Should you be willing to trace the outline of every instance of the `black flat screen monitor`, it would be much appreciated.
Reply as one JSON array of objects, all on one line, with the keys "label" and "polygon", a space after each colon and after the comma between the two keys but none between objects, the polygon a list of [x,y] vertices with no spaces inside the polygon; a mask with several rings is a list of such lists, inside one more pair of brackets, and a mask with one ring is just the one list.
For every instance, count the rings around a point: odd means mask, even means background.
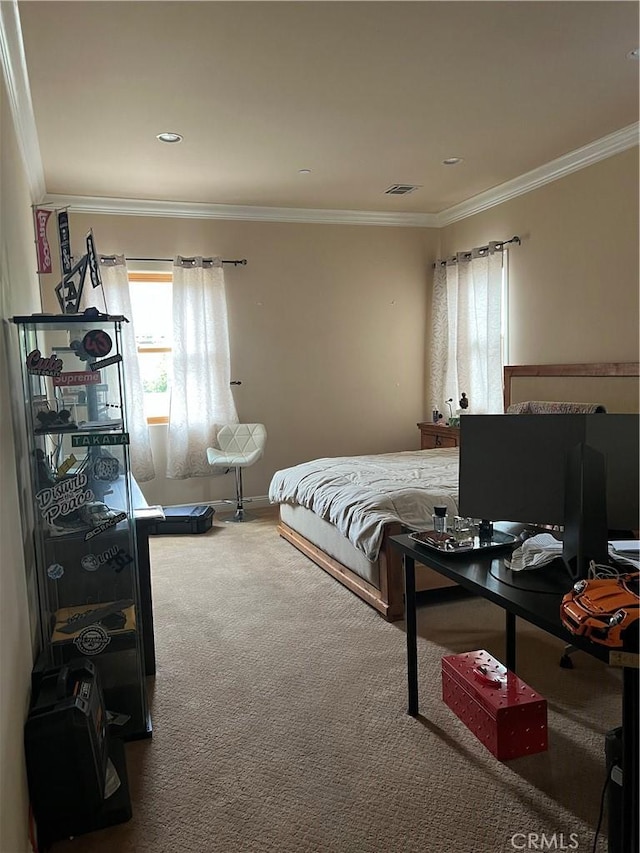
[{"label": "black flat screen monitor", "polygon": [[638,530],[639,523],[639,416],[632,414],[545,414],[541,415],[464,415],[461,419],[459,489],[459,511],[462,516],[539,525],[564,526],[564,559],[572,577],[584,577],[590,560],[607,562],[608,530]]}]

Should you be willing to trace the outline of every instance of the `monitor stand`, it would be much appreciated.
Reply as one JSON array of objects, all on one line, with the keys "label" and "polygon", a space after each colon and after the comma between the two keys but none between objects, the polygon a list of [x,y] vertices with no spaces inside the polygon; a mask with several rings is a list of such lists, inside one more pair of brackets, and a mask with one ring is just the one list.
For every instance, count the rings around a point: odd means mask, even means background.
[{"label": "monitor stand", "polygon": [[581,443],[573,447],[567,454],[563,546],[563,559],[570,576],[574,581],[588,577],[589,565],[591,561],[601,565],[608,565],[608,535],[606,501],[606,475],[604,455],[587,444]]},{"label": "monitor stand", "polygon": [[572,585],[572,581],[568,576],[564,562],[560,557],[543,566],[531,569],[513,570],[506,567],[502,561],[494,561],[489,573],[498,580],[508,586],[525,591],[543,593],[556,595],[568,592]]}]

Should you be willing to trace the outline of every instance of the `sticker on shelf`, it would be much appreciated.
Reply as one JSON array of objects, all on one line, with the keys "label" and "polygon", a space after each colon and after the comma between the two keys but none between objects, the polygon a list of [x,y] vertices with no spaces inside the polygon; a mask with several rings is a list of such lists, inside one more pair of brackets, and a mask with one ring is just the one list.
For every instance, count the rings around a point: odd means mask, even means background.
[{"label": "sticker on shelf", "polygon": [[52,354],[49,358],[44,358],[39,349],[34,349],[27,355],[26,362],[27,372],[32,375],[49,376],[55,377],[60,375],[63,364],[63,360]]},{"label": "sticker on shelf", "polygon": [[123,549],[121,547],[113,558],[109,561],[110,567],[115,567],[115,572],[119,573],[128,565],[133,562],[133,557]]},{"label": "sticker on shelf", "polygon": [[81,565],[84,570],[92,572],[97,570],[102,565],[108,564],[112,560],[117,557],[120,550],[117,546],[113,546],[98,555],[90,554],[85,555],[81,560]]},{"label": "sticker on shelf", "polygon": [[94,500],[94,494],[88,487],[88,479],[87,474],[81,472],[68,479],[49,487],[42,489],[35,495],[39,510],[46,521],[51,524],[59,517],[68,515]]},{"label": "sticker on shelf", "polygon": [[118,459],[112,456],[100,456],[95,461],[93,465],[93,476],[96,480],[112,482],[118,479],[119,475],[120,464]]},{"label": "sticker on shelf", "polygon": [[88,571],[92,572],[97,570],[100,565],[98,561],[98,557],[92,554],[88,554],[81,558],[81,564],[82,568]]},{"label": "sticker on shelf", "polygon": [[115,355],[110,357],[99,361],[90,362],[89,365],[92,370],[96,371],[122,361],[122,357],[119,353]]},{"label": "sticker on shelf", "polygon": [[84,372],[82,371],[70,371],[66,372],[62,372],[58,375],[54,376],[53,383],[54,387],[66,386],[64,387],[72,386],[94,384],[99,384],[101,380],[100,374],[90,371]]},{"label": "sticker on shelf", "polygon": [[94,357],[102,357],[107,355],[112,349],[112,340],[108,333],[99,329],[94,329],[87,332],[82,340],[82,346],[87,353]]},{"label": "sticker on shelf", "polygon": [[127,513],[122,512],[103,522],[93,529],[86,533],[84,539],[87,541],[119,523],[119,522],[127,519]]},{"label": "sticker on shelf", "polygon": [[73,465],[77,463],[77,458],[72,454],[58,467],[56,472],[58,477],[63,477],[69,470]]},{"label": "sticker on shelf", "polygon": [[61,564],[57,563],[52,563],[47,569],[47,574],[50,579],[55,580],[61,578],[64,574],[64,568]]},{"label": "sticker on shelf", "polygon": [[72,446],[76,447],[114,445],[129,445],[129,433],[95,433],[97,434],[72,435]]},{"label": "sticker on shelf", "polygon": [[96,655],[102,652],[108,645],[111,639],[105,629],[100,624],[95,624],[82,629],[78,635],[73,641],[79,652],[86,655]]}]

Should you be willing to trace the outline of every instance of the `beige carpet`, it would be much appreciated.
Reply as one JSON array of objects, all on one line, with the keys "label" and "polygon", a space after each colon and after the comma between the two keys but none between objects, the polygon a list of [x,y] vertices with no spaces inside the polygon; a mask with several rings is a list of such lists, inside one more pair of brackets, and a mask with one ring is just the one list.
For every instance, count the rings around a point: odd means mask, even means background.
[{"label": "beige carpet", "polygon": [[[419,615],[420,720],[406,715],[405,641],[402,623],[389,624],[277,535],[270,510],[259,521],[243,525],[216,525],[206,536],[151,537],[158,671],[150,685],[154,738],[126,744],[134,814],[130,822],[54,845],[59,853],[188,853],[239,853],[245,851],[284,853],[495,853],[534,849],[523,834],[535,833],[557,848],[590,853],[604,776],[604,734],[619,722],[620,674],[579,653],[574,671],[557,666],[562,644],[519,621],[519,675],[548,698],[549,752],[504,763],[498,762],[440,700],[441,655],[483,648],[502,658],[503,612],[487,602],[458,595],[421,607]],[[597,851],[607,850],[603,837]]]}]

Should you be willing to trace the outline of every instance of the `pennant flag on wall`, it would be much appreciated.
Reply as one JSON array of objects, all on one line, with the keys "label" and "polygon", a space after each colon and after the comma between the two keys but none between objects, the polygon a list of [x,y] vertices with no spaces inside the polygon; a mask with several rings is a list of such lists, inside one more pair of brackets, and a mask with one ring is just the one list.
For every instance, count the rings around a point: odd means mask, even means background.
[{"label": "pennant flag on wall", "polygon": [[57,215],[61,264],[62,273],[65,276],[72,272],[72,265],[70,241],[70,233],[68,219],[68,215],[66,211],[59,211]]},{"label": "pennant flag on wall", "polygon": [[55,290],[60,307],[63,314],[79,313],[79,307],[83,289],[88,262],[88,256],[85,254],[56,287]]},{"label": "pennant flag on wall", "polygon": [[46,232],[48,220],[51,214],[50,210],[39,208],[34,208],[34,214],[36,238],[37,262],[37,270],[38,274],[52,272],[52,264],[51,251]]},{"label": "pennant flag on wall", "polygon": [[93,288],[95,288],[101,285],[101,280],[98,259],[96,254],[94,240],[92,232],[90,230],[86,236],[86,247],[91,280]]}]

